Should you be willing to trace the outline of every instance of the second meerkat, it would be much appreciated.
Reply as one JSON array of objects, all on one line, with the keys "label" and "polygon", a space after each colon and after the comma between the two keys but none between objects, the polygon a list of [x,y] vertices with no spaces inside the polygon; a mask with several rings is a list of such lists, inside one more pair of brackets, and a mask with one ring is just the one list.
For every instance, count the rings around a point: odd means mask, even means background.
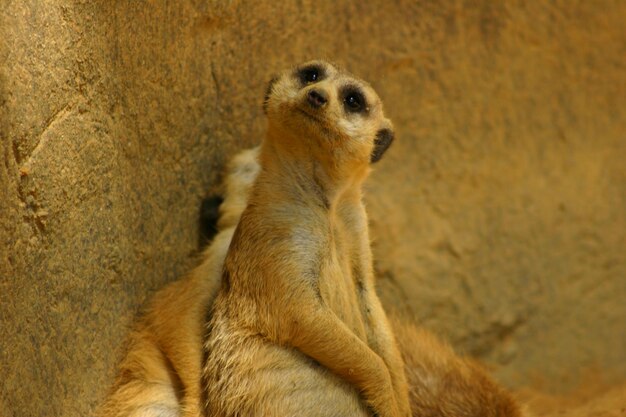
[{"label": "second meerkat", "polygon": [[[401,357],[388,322],[375,290],[367,218],[362,201],[361,185],[369,173],[371,163],[379,160],[393,139],[392,124],[385,118],[380,100],[368,84],[324,61],[312,61],[283,73],[270,83],[265,103],[269,129],[258,156],[261,168],[225,259],[222,283],[211,312],[203,373],[207,412],[212,416],[367,416],[372,412],[381,417],[410,416],[407,386]],[[360,393],[363,402],[356,400],[355,391]],[[302,370],[302,362],[307,364],[307,373]]]}]

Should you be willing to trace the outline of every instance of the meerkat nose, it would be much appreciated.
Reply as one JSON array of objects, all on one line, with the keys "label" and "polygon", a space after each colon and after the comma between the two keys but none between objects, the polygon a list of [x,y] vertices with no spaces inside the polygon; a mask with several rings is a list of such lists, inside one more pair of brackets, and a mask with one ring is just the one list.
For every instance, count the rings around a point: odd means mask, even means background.
[{"label": "meerkat nose", "polygon": [[314,108],[320,108],[324,106],[328,101],[328,97],[327,93],[322,90],[311,89],[308,94],[307,99],[310,105]]}]

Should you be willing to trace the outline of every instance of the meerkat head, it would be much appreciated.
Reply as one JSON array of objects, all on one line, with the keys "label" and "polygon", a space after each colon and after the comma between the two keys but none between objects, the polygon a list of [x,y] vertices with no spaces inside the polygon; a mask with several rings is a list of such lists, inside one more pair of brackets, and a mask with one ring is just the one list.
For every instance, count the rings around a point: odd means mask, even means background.
[{"label": "meerkat head", "polygon": [[384,116],[382,103],[376,93],[369,84],[325,61],[317,60],[304,63],[282,73],[270,81],[264,101],[264,110],[268,118],[270,130],[278,131],[280,140],[284,141],[283,145],[311,153],[318,159],[325,159],[334,164],[340,163],[350,165],[358,164],[367,165],[380,159],[392,142],[394,137],[392,123]]}]

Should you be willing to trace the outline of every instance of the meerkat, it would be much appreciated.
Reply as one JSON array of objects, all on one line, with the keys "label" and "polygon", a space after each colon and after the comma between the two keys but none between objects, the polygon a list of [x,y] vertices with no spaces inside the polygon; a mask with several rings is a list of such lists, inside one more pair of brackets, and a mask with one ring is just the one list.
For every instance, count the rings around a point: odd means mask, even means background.
[{"label": "meerkat", "polygon": [[364,416],[397,417],[411,415],[402,359],[375,289],[367,218],[362,199],[361,185],[370,172],[371,163],[379,160],[393,139],[392,124],[384,115],[381,100],[367,83],[324,61],[312,61],[287,70],[270,83],[265,102],[268,127],[259,155],[260,171],[250,192],[248,204],[241,216],[225,259],[222,283],[212,307],[203,376],[208,414],[216,417],[245,416]]},{"label": "meerkat", "polygon": [[225,181],[224,199],[219,208],[218,233],[202,255],[202,262],[187,276],[170,284],[158,292],[150,303],[145,314],[130,335],[127,352],[119,367],[119,372],[110,395],[95,414],[100,417],[199,417],[204,415],[201,409],[201,386],[202,348],[206,316],[219,286],[224,259],[240,216],[247,204],[248,192],[259,170],[257,159],[258,149],[242,151],[229,164]]},{"label": "meerkat", "polygon": [[[220,282],[224,259],[236,225],[248,201],[249,191],[260,170],[258,159],[259,149],[242,151],[230,162],[225,181],[224,200],[219,209],[220,216],[216,227],[218,234],[204,253],[202,264],[184,278],[167,286],[157,294],[131,336],[128,352],[121,364],[119,374],[111,394],[96,414],[101,417],[142,416],[151,417],[204,416],[200,380],[202,361],[202,341],[205,336],[204,324]],[[410,404],[413,416],[451,417],[456,415],[516,417],[520,415],[512,397],[492,380],[485,371],[471,361],[459,357],[448,347],[426,331],[418,329],[411,323],[392,317],[392,325],[405,361],[405,368],[410,388]],[[308,395],[313,402],[321,391],[332,398],[340,397],[353,407],[361,410],[358,392],[339,380],[332,378],[312,360],[301,356],[299,361],[291,356],[285,365],[291,364],[290,378],[306,380],[312,376],[326,375],[326,385],[320,388],[313,377]],[[276,395],[272,399],[277,402],[294,400]],[[279,363],[277,369],[287,369]],[[333,409],[332,415],[341,415]]]}]

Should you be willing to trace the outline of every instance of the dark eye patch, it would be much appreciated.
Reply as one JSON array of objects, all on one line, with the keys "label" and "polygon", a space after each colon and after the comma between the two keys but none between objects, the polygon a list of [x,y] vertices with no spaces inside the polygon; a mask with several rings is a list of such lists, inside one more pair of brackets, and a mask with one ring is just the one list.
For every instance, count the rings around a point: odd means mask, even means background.
[{"label": "dark eye patch", "polygon": [[367,102],[364,95],[361,90],[357,87],[353,86],[348,86],[343,89],[341,94],[343,98],[344,107],[347,112],[354,113],[359,113],[366,112],[368,108]]},{"label": "dark eye patch", "polygon": [[319,65],[310,65],[303,68],[299,69],[297,73],[298,77],[303,85],[311,84],[319,81],[324,78],[325,74],[323,68]]}]

